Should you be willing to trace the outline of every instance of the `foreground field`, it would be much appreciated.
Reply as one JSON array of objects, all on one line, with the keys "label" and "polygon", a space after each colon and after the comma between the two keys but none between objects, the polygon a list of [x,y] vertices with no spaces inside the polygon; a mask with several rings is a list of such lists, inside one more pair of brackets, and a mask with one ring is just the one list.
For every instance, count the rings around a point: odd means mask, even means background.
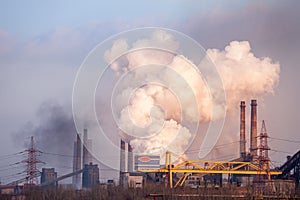
[{"label": "foreground field", "polygon": [[129,188],[127,189],[120,186],[116,186],[102,187],[103,186],[96,187],[90,190],[83,190],[67,189],[60,187],[43,189],[39,188],[33,188],[20,194],[13,195],[9,194],[5,195],[4,194],[0,195],[0,200],[72,200],[107,200],[105,199],[114,200],[140,200],[151,199],[160,200],[158,199],[167,200],[178,200],[176,199],[184,200],[203,199],[207,200],[214,199],[300,199],[298,190],[290,194],[268,194],[263,190],[258,190],[251,187],[234,187],[236,186],[219,188],[184,188],[170,189],[166,188],[162,185],[149,185],[149,184],[143,188]]}]

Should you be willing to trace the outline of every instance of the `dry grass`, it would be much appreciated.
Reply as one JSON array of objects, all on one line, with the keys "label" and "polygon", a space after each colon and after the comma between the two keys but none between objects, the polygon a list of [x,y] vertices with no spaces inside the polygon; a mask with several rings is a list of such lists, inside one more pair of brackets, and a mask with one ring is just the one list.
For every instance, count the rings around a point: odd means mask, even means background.
[{"label": "dry grass", "polygon": [[[7,200],[20,199],[24,200],[24,195],[26,200],[137,200],[154,199],[153,197],[149,197],[149,194],[160,194],[160,196],[156,197],[156,200],[174,200],[181,199],[179,200],[210,199],[256,199],[254,195],[255,194],[253,188],[249,187],[248,188],[234,187],[212,188],[198,188],[194,189],[186,187],[174,189],[165,188],[163,184],[159,185],[155,184],[147,184],[144,188],[140,189],[136,189],[130,188],[127,189],[120,186],[111,186],[107,188],[101,187],[103,186],[98,186],[90,190],[84,190],[66,189],[61,187],[44,189],[40,189],[36,188],[29,191],[25,192],[23,196],[0,195],[0,200]],[[186,195],[190,194],[190,196]]]}]

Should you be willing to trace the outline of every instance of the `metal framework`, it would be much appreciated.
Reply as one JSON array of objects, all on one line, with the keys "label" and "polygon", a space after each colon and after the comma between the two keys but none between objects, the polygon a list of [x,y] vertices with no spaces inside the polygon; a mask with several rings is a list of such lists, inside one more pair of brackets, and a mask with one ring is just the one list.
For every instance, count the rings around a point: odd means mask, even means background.
[{"label": "metal framework", "polygon": [[299,186],[300,174],[300,150],[296,153],[285,162],[285,163],[278,169],[282,171],[282,175],[281,173],[277,178],[282,179],[288,179],[290,176],[294,178],[297,187]]},{"label": "metal framework", "polygon": [[264,186],[265,181],[270,181],[271,179],[271,174],[269,173],[270,169],[270,160],[268,155],[268,151],[271,149],[268,146],[268,141],[267,143],[268,137],[264,119],[263,121],[262,119],[262,125],[260,134],[258,138],[259,138],[260,143],[258,147],[258,152],[259,152],[257,160],[259,167],[259,168],[267,173],[266,175],[262,174],[258,174],[260,175],[256,176],[256,180],[255,182],[258,194],[261,195],[263,194]]},{"label": "metal framework", "polygon": [[31,140],[29,148],[24,151],[27,151],[28,153],[28,158],[25,160],[24,160],[20,162],[27,163],[27,168],[25,171],[27,174],[26,179],[27,183],[32,184],[37,184],[38,182],[37,178],[40,174],[40,172],[37,168],[36,164],[41,163],[45,163],[43,162],[37,158],[38,154],[39,153],[43,153],[35,147],[33,136],[31,136]]},{"label": "metal framework", "polygon": [[156,169],[141,169],[138,171],[142,172],[163,173],[167,173],[168,177],[169,187],[173,189],[173,173],[181,173],[183,174],[179,179],[174,186],[175,187],[179,186],[183,186],[184,183],[188,175],[192,173],[205,174],[234,174],[257,175],[277,175],[281,174],[281,171],[269,170],[261,169],[258,164],[253,163],[249,162],[238,162],[216,161],[190,160],[188,160],[176,165],[172,165],[171,158],[171,153],[166,151],[166,164],[164,168]]}]

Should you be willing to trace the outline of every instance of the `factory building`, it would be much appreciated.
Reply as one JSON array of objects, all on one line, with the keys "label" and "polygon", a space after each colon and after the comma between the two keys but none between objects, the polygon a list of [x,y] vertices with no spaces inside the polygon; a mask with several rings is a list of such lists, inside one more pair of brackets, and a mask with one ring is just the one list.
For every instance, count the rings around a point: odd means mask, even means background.
[{"label": "factory building", "polygon": [[84,166],[82,178],[82,187],[85,188],[93,188],[95,185],[99,184],[99,169],[97,164],[93,164],[92,163],[88,164],[85,164]]},{"label": "factory building", "polygon": [[145,176],[144,178],[145,174],[143,173],[127,172],[123,172],[125,173],[122,173],[122,177],[121,181],[123,182],[119,183],[125,188],[142,188],[144,184]]},{"label": "factory building", "polygon": [[201,183],[205,181],[204,180],[203,175],[199,174],[190,174],[187,178],[185,182],[185,186],[186,186],[194,188],[200,187]]},{"label": "factory building", "polygon": [[51,186],[55,186],[55,182],[54,182],[53,181],[57,179],[57,171],[56,173],[54,168],[42,168],[41,179],[41,184],[45,184],[49,183],[53,182],[52,184],[48,185]]},{"label": "factory building", "polygon": [[119,184],[124,186],[123,187],[139,188],[143,186],[146,180],[150,179],[154,181],[155,181],[156,178],[155,173],[146,173],[148,174],[136,172],[140,169],[146,169],[144,168],[153,169],[159,169],[160,167],[160,156],[156,155],[136,155],[135,157],[132,151],[132,146],[124,141],[125,140],[121,140],[120,143],[120,171]]}]

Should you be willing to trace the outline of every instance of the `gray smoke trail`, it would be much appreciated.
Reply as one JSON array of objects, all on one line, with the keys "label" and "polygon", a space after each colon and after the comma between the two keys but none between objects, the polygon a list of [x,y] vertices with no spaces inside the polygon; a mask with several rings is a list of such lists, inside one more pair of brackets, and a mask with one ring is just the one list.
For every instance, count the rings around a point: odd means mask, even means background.
[{"label": "gray smoke trail", "polygon": [[[46,166],[59,168],[63,171],[70,172],[72,169],[72,164],[73,144],[76,137],[76,131],[72,115],[68,114],[65,108],[60,105],[56,103],[50,102],[44,102],[39,108],[37,112],[38,123],[29,122],[13,135],[18,139],[14,141],[25,142],[21,140],[21,138],[25,139],[33,135],[37,146],[37,148],[43,152],[40,159],[46,163]],[[16,145],[24,145],[24,149],[27,148],[28,141],[24,143]]]}]

